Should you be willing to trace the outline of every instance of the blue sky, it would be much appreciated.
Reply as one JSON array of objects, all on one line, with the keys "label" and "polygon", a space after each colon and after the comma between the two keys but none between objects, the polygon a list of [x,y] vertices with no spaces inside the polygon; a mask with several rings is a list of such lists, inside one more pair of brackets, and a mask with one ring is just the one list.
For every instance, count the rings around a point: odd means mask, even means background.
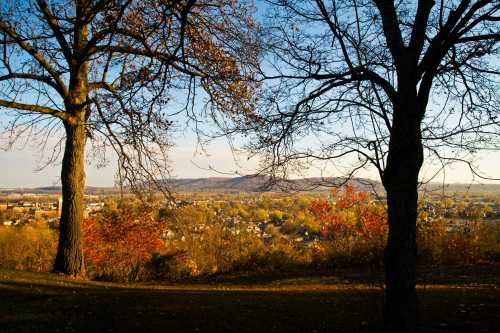
[{"label": "blue sky", "polygon": [[[175,145],[170,154],[172,170],[172,176],[182,178],[190,178],[214,176],[225,176],[251,173],[257,163],[255,159],[247,161],[245,155],[241,154],[236,162],[229,146],[225,140],[221,139],[206,147],[206,151],[202,152],[197,145],[196,137],[192,132],[187,130],[174,133],[172,140]],[[41,170],[37,170],[40,165],[41,157],[37,146],[29,146],[23,147],[17,145],[8,151],[0,150],[0,187],[29,187],[55,185],[60,184],[60,161]],[[112,157],[106,167],[97,168],[91,160],[86,170],[87,184],[91,186],[113,186],[116,166]],[[476,164],[485,175],[496,178],[500,178],[500,152],[485,152],[477,156]],[[442,181],[445,175],[445,182],[457,182],[468,183],[473,180],[469,170],[463,166],[456,165],[446,169],[446,172],[435,179],[437,181]],[[304,173],[304,176],[341,176],[339,168],[329,163],[317,165]],[[437,167],[428,163],[421,170],[421,176],[425,179],[434,173]],[[377,174],[372,170],[361,171],[360,176],[378,179]],[[4,125],[6,109],[0,109],[0,128]],[[259,18],[266,8],[258,1],[259,7]],[[222,173],[209,170],[210,168],[216,169]],[[186,121],[181,118],[180,123]]]}]

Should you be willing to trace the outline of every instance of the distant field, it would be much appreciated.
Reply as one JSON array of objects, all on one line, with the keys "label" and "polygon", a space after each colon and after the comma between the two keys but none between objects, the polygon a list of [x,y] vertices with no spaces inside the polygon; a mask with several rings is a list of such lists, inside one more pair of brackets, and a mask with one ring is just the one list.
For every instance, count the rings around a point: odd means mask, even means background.
[{"label": "distant field", "polygon": [[[381,326],[382,290],[376,285],[340,282],[332,277],[282,279],[251,283],[235,281],[215,284],[188,284],[172,285],[140,284],[136,285],[77,281],[50,274],[0,270],[0,331],[5,332],[378,332]],[[500,311],[500,291],[497,284],[436,284],[419,287],[422,332],[498,332],[498,315]]]}]

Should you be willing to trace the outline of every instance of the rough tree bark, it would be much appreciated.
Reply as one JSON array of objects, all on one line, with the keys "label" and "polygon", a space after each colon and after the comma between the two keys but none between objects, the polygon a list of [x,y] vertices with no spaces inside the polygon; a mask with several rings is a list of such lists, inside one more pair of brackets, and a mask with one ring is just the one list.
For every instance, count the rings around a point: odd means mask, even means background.
[{"label": "rough tree bark", "polygon": [[85,277],[85,270],[83,258],[81,227],[80,221],[82,220],[84,207],[84,186],[85,182],[84,165],[84,153],[86,138],[86,131],[83,123],[75,124],[65,123],[66,135],[66,144],[63,158],[61,175],[63,200],[60,223],[60,232],[57,253],[54,267],[54,271],[78,277]]}]

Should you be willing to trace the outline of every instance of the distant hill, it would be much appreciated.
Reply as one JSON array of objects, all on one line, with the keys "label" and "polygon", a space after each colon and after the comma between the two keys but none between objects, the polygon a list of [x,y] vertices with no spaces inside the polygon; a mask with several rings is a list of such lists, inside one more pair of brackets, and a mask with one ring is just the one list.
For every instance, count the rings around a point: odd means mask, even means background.
[{"label": "distant hill", "polygon": [[[325,191],[335,185],[342,184],[342,178],[307,178],[287,180],[280,180],[271,182],[269,178],[265,176],[244,176],[240,177],[219,177],[197,178],[183,178],[166,180],[162,183],[167,186],[175,192],[226,192],[230,193],[243,192],[288,191]],[[446,184],[430,183],[421,188],[421,190],[432,191],[444,191],[450,193],[460,192],[483,193],[500,193],[500,184]],[[0,194],[17,193],[52,194],[56,194],[61,192],[61,186],[45,186],[47,187],[27,188],[0,188]],[[383,188],[380,182],[367,179],[357,178],[349,181],[357,190],[370,191],[374,189],[380,193],[384,192]],[[118,193],[119,189],[115,187],[89,187],[86,187],[86,194],[107,194]]]},{"label": "distant hill", "polygon": [[[241,177],[215,177],[187,179],[174,179],[166,181],[165,184],[176,191],[195,192],[252,192],[275,191],[323,191],[335,185],[342,184],[342,179],[338,178],[308,178],[271,181],[269,177],[263,176],[243,176]],[[370,190],[374,186],[380,189],[380,183],[371,180],[363,179],[354,179],[349,182],[359,190]]]},{"label": "distant hill", "polygon": [[[337,184],[342,184],[341,178],[308,178],[288,180],[271,181],[269,177],[263,176],[243,176],[241,177],[219,177],[197,178],[185,178],[164,180],[163,184],[175,192],[226,192],[230,193],[243,192],[286,191],[324,191]],[[17,193],[50,194],[56,194],[61,193],[61,186],[44,186],[46,187],[28,188],[0,188],[0,194]],[[370,191],[374,185],[380,191],[381,189],[380,183],[371,180],[355,179],[350,182],[356,189],[361,190]],[[116,193],[120,190],[115,187],[93,187],[87,186],[85,192],[88,194],[105,194]]]},{"label": "distant hill", "polygon": [[[24,188],[0,188],[0,194],[18,193],[23,194],[48,194],[46,195],[55,194],[60,194],[62,191],[60,186],[44,186],[46,187]],[[119,188],[109,187],[96,187],[88,186],[85,190],[85,194],[92,194],[96,195],[103,194],[110,194],[119,192]]]},{"label": "distant hill", "polygon": [[477,184],[455,183],[450,183],[446,184],[438,183],[431,183],[424,186],[422,186],[421,190],[425,190],[428,192],[432,192],[443,191],[449,193],[462,193],[466,192],[473,193],[485,193],[500,194],[500,184]]}]

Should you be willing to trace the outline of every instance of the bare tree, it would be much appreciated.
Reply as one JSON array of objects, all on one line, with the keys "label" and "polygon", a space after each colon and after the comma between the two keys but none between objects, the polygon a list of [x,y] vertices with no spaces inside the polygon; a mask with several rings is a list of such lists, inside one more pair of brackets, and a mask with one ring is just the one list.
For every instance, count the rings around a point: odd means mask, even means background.
[{"label": "bare tree", "polygon": [[475,0],[436,1],[430,0],[401,1],[385,0],[331,0],[327,1],[269,0],[266,8],[269,14],[264,30],[268,51],[261,66],[264,87],[258,111],[252,114],[253,120],[243,117],[226,128],[226,133],[243,133],[251,137],[250,151],[262,157],[263,162],[261,171],[280,179],[319,161],[332,161],[348,167],[348,177],[371,164],[378,171],[387,195],[389,233],[385,257],[385,315],[387,332],[414,332],[416,328],[417,299],[416,294],[416,228],[419,173],[425,157],[439,161],[444,165],[452,161],[465,161],[473,170],[470,157],[479,149],[498,149],[498,112],[500,105],[498,91],[500,24],[500,5],[499,1]]},{"label": "bare tree", "polygon": [[252,105],[252,87],[245,79],[250,73],[246,64],[255,61],[257,49],[253,39],[254,26],[249,14],[250,8],[230,0],[142,1],[129,0],[19,1],[4,1],[0,6],[1,55],[0,74],[0,106],[11,119],[8,126],[11,142],[23,136],[30,138],[44,136],[44,143],[63,125],[65,142],[61,174],[63,198],[59,241],[54,271],[76,276],[85,275],[82,251],[80,223],[83,213],[85,147],[90,140],[98,150],[105,153],[111,147],[118,155],[120,178],[130,185],[157,181],[165,171],[173,114],[191,109],[199,89],[211,107],[226,111],[233,111],[228,107],[245,109]]}]

